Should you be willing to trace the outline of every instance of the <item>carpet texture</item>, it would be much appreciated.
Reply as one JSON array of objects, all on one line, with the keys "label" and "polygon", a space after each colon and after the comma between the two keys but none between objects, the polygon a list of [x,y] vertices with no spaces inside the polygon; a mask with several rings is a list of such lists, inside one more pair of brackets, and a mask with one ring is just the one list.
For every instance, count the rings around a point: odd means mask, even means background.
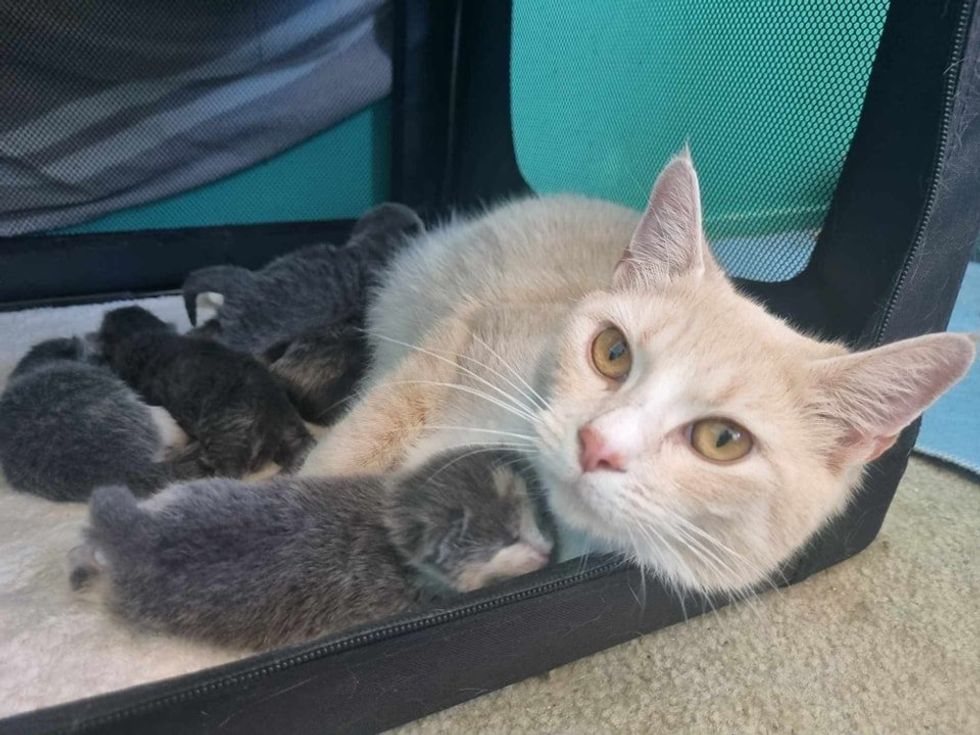
[{"label": "carpet texture", "polygon": [[438,733],[672,733],[818,733],[825,735],[861,733],[938,733],[954,735],[980,732],[980,519],[980,485],[961,474],[922,459],[913,459],[879,537],[865,552],[798,585],[657,632],[392,731],[402,735],[434,735]]}]

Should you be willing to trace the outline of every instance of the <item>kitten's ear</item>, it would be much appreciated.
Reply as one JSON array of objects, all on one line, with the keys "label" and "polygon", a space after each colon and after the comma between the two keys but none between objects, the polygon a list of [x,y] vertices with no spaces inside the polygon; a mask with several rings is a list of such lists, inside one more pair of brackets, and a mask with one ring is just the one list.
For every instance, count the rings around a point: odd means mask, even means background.
[{"label": "kitten's ear", "polygon": [[614,273],[614,287],[623,287],[639,284],[660,285],[675,276],[692,272],[703,273],[710,258],[702,233],[702,213],[698,178],[687,147],[673,158],[660,174],[652,190],[648,205]]},{"label": "kitten's ear", "polygon": [[840,427],[838,444],[830,459],[837,467],[874,460],[893,445],[899,433],[966,373],[975,358],[975,340],[963,334],[942,333],[908,339],[864,352],[817,361],[814,366],[817,411]]}]

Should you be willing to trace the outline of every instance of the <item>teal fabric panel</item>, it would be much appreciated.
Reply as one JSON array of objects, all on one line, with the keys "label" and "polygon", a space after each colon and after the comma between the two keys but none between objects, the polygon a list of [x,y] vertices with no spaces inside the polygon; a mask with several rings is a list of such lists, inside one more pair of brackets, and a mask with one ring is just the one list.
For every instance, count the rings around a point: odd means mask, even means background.
[{"label": "teal fabric panel", "polygon": [[714,241],[787,234],[781,246],[791,254],[785,259],[775,257],[767,267],[773,280],[792,275],[807,259],[815,231],[821,226],[859,115],[887,8],[887,0],[750,0],[738,3],[696,0],[620,0],[609,4],[586,0],[514,0],[511,81],[513,135],[519,166],[530,186],[538,192],[578,191],[642,208],[657,172],[673,153],[689,142],[701,178],[708,234]]},{"label": "teal fabric panel", "polygon": [[384,99],[287,151],[250,168],[217,181],[166,199],[117,212],[87,223],[62,230],[67,233],[84,233],[251,223],[356,218],[366,209],[389,197],[389,100]]}]

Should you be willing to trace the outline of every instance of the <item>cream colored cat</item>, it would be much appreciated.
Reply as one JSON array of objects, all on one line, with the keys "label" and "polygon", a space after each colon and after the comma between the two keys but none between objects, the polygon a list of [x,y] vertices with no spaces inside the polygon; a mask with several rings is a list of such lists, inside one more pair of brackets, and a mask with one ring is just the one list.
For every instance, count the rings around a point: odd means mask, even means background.
[{"label": "cream colored cat", "polygon": [[623,551],[673,584],[700,590],[738,591],[766,579],[829,518],[844,508],[865,464],[891,446],[899,432],[966,372],[976,352],[971,338],[950,334],[927,335],[858,354],[805,337],[736,291],[712,258],[702,233],[698,180],[688,154],[676,157],[659,177],[644,215],[605,202],[570,196],[517,200],[474,219],[451,223],[416,240],[392,265],[368,315],[375,360],[359,401],[308,457],[304,474],[356,474],[416,465],[451,447],[497,443],[525,447],[548,487],[551,504],[561,524],[586,534],[592,548]]}]

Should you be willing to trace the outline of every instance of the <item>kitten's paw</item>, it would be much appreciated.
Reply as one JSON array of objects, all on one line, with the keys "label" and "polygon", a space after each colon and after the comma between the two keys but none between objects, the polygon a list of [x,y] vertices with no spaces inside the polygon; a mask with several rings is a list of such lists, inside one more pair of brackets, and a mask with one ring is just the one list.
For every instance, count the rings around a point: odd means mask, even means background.
[{"label": "kitten's paw", "polygon": [[247,290],[255,276],[252,272],[237,266],[221,265],[200,269],[189,274],[182,287],[182,293],[188,317],[192,325],[197,326],[199,321],[198,306],[204,305],[217,310],[230,298]]},{"label": "kitten's paw", "polygon": [[107,567],[107,563],[101,552],[91,543],[85,542],[71,549],[68,554],[69,568],[69,580],[72,590],[77,591],[88,589]]},{"label": "kitten's paw", "polygon": [[269,462],[253,472],[247,473],[240,479],[246,482],[259,482],[275,476],[281,473],[282,469],[276,462]]},{"label": "kitten's paw", "polygon": [[216,292],[204,292],[196,295],[196,308],[198,320],[205,322],[209,321],[217,317],[219,308],[224,304],[225,298],[223,294]]},{"label": "kitten's paw", "polygon": [[325,438],[333,427],[312,423],[304,420],[304,424],[307,430],[314,439],[319,440]]},{"label": "kitten's paw", "polygon": [[[161,438],[163,450],[185,447],[190,439],[169,412],[161,406],[149,406],[151,416]],[[163,460],[165,452],[162,452],[157,461]]]}]

